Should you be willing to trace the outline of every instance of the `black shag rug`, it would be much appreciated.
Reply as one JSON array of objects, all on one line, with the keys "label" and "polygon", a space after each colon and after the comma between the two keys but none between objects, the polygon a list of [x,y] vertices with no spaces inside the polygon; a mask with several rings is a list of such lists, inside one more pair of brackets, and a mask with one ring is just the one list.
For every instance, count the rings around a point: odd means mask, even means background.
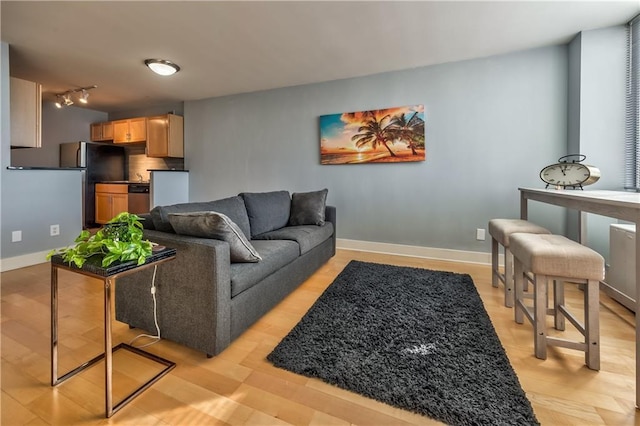
[{"label": "black shag rug", "polygon": [[535,425],[539,424],[511,366],[470,276],[456,273],[351,261],[294,328],[267,357],[275,366],[310,377],[314,377],[347,390],[454,425]]}]

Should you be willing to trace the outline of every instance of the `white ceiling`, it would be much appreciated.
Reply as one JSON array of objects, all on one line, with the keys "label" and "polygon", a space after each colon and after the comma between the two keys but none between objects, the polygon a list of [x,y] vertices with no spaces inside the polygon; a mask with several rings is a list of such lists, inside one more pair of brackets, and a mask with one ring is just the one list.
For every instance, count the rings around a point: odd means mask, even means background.
[{"label": "white ceiling", "polygon": [[[487,56],[542,46],[567,43],[580,31],[625,23],[640,12],[640,0],[627,1],[513,1],[315,2],[306,1],[290,2],[198,1],[194,2],[120,1],[55,2],[1,1],[1,40],[10,44],[11,75],[42,83],[48,99],[54,93],[95,84],[99,87],[91,91],[89,108],[105,111],[123,110],[179,101],[191,100],[333,80]],[[145,58],[163,58],[178,63],[183,69],[172,77],[157,77],[142,64]]]}]

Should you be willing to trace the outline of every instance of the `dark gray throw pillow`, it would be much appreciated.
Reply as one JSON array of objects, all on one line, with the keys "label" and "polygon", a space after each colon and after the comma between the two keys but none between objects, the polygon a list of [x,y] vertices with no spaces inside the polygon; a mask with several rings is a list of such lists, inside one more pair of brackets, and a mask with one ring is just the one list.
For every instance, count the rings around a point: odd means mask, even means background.
[{"label": "dark gray throw pillow", "polygon": [[328,189],[318,191],[303,193],[293,193],[291,199],[291,209],[289,221],[289,225],[293,226],[304,225],[324,225],[325,221],[325,211]]},{"label": "dark gray throw pillow", "polygon": [[194,212],[215,211],[224,214],[234,222],[242,231],[246,237],[250,237],[250,224],[246,209],[242,198],[238,196],[235,196],[213,201],[201,202],[193,202],[177,204],[165,206],[157,206],[152,209],[150,213],[153,224],[156,230],[164,232],[175,232],[169,221],[169,214]]},{"label": "dark gray throw pillow", "polygon": [[287,225],[290,215],[291,199],[288,191],[272,191],[274,192],[250,193],[246,192],[240,194],[244,201],[250,224],[251,237],[257,235],[284,227]]},{"label": "dark gray throw pillow", "polygon": [[206,238],[210,238],[225,241],[230,244],[230,258],[232,263],[238,263],[257,262],[262,259],[259,254],[246,238],[244,234],[236,224],[224,214],[211,211],[206,212],[173,213],[168,215],[170,223],[177,234]]}]

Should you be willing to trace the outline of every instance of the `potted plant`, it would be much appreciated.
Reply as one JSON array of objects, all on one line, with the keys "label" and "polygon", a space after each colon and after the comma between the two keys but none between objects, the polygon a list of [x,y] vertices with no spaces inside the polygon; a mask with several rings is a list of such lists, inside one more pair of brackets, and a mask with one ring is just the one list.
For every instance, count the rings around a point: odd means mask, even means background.
[{"label": "potted plant", "polygon": [[138,265],[144,264],[145,260],[152,252],[152,242],[143,239],[143,227],[139,216],[126,212],[122,212],[109,221],[106,225],[93,235],[88,230],[83,230],[75,240],[75,246],[57,250],[53,250],[47,254],[47,261],[55,254],[62,254],[64,263],[73,263],[80,269],[88,259],[96,259],[96,263],[100,261],[102,267],[107,267],[117,261],[123,262],[136,260]]}]

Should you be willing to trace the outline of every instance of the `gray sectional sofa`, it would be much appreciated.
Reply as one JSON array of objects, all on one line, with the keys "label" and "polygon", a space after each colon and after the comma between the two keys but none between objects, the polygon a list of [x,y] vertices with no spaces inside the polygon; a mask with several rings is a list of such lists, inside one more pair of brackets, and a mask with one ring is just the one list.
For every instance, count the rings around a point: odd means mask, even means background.
[{"label": "gray sectional sofa", "polygon": [[[197,202],[154,208],[144,221],[146,239],[164,246],[177,249],[177,259],[158,265],[155,279],[158,322],[161,336],[213,356],[219,353],[251,325],[303,282],[336,253],[336,208],[326,205],[327,190],[307,193],[290,194],[286,191],[249,193],[210,202]],[[154,309],[150,288],[153,280],[153,267],[118,279],[116,286],[116,319],[155,334]]]}]

